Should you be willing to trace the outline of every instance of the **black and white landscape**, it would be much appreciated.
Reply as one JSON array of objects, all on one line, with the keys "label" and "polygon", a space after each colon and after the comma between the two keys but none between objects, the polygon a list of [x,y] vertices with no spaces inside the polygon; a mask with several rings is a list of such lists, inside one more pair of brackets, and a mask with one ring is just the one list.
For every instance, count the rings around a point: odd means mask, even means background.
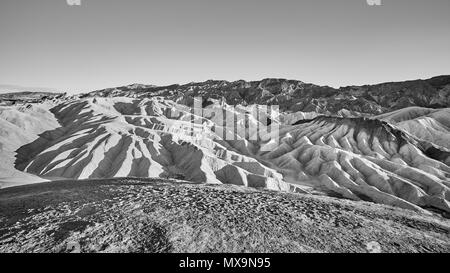
[{"label": "black and white landscape", "polygon": [[[366,252],[374,242],[380,251],[399,252],[449,252],[450,173],[450,75],[430,79],[334,89],[293,80],[269,79],[252,82],[210,81],[160,87],[136,84],[77,95],[26,92],[1,95],[1,182],[4,189],[0,191],[0,251],[39,252],[81,251],[130,252],[207,252],[212,251],[235,252],[310,252],[349,251]],[[262,104],[273,111],[262,118],[261,112],[254,112]],[[195,109],[195,100],[201,99],[200,109]],[[251,127],[258,128],[252,136]]]},{"label": "black and white landscape", "polygon": [[[0,253],[182,253],[178,255],[157,255],[153,261],[147,259],[155,255],[141,255],[147,268],[210,270],[278,269],[280,264],[305,267],[305,262],[321,267],[353,264],[353,257],[345,255],[335,263],[320,256],[318,264],[296,256],[269,253],[450,253],[450,31],[449,0],[104,0],[0,0]],[[38,262],[22,259],[13,266],[45,264],[46,272],[59,258],[53,255],[47,264],[39,255]],[[102,266],[120,264],[130,271],[135,262],[128,263],[119,258],[110,263],[96,259]],[[225,256],[235,261],[245,256],[245,265],[228,265]],[[420,261],[404,262],[395,257],[396,263],[415,266]],[[197,253],[237,253],[232,255],[194,255]],[[64,266],[82,265],[86,270],[85,263],[69,261]],[[369,265],[386,266],[377,259]],[[266,266],[250,264],[262,260]],[[440,264],[441,260],[422,264]]]}]

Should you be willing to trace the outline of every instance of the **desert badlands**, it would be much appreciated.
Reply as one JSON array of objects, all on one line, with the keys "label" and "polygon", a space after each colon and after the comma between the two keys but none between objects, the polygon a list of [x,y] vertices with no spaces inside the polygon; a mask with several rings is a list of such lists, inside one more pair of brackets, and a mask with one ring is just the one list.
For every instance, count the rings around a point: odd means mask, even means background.
[{"label": "desert badlands", "polygon": [[[0,95],[0,187],[0,239],[0,252],[17,251],[51,252],[70,251],[139,251],[148,252],[273,251],[278,252],[367,251],[367,244],[374,241],[385,251],[446,252],[450,250],[450,142],[450,75],[430,79],[365,86],[353,86],[336,89],[291,80],[273,79],[251,82],[210,81],[163,87],[137,84],[101,90],[79,95],[27,92]],[[133,234],[144,229],[152,236],[142,238]]]}]

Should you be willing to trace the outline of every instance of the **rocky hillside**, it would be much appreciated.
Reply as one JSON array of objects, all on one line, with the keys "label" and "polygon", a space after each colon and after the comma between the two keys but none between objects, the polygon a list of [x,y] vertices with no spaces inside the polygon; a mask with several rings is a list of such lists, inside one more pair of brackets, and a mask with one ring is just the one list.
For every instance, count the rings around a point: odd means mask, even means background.
[{"label": "rocky hillside", "polygon": [[292,252],[296,253],[311,252],[417,252],[448,253],[450,249],[450,221],[415,213],[410,211],[364,202],[353,202],[324,197],[300,194],[292,194],[225,185],[204,185],[156,179],[115,179],[107,180],[54,182],[0,190],[0,252],[131,252],[135,253],[174,252],[231,252],[235,253],[252,252]]}]

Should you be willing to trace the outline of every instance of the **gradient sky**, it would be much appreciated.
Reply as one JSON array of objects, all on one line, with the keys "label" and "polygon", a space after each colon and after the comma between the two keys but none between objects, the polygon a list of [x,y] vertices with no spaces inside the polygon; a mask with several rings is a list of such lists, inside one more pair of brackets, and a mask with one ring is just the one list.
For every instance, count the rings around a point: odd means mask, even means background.
[{"label": "gradient sky", "polygon": [[365,0],[177,0],[82,0],[82,6],[68,6],[65,0],[0,0],[0,84],[62,88],[77,92],[136,83],[161,85],[214,79],[235,80],[257,80],[268,77],[290,78],[335,87],[424,78],[450,73],[450,0],[382,0],[382,6],[369,6]]}]

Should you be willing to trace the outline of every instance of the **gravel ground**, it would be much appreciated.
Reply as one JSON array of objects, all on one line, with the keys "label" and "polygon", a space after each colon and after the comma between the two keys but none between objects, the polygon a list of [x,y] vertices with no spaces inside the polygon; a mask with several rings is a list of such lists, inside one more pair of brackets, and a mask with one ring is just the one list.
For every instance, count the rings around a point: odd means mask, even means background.
[{"label": "gravel ground", "polygon": [[450,221],[443,218],[366,202],[356,202],[321,196],[284,193],[226,185],[208,185],[156,179],[125,179],[71,181],[55,182],[17,187],[0,190],[0,252],[231,252],[235,253],[246,252],[450,252]]}]

